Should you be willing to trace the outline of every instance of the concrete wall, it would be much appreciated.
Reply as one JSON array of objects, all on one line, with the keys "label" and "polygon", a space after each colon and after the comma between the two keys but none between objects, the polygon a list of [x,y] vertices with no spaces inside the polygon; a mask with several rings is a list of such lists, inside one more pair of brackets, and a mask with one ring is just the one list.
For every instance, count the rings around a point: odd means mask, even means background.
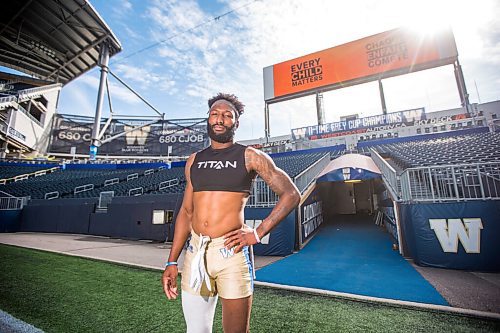
[{"label": "concrete wall", "polygon": [[51,123],[53,117],[56,111],[57,104],[61,87],[60,85],[55,85],[39,93],[29,93],[24,96],[21,91],[18,98],[20,103],[25,102],[31,98],[35,99],[42,95],[47,101],[46,107],[39,103],[37,108],[43,110],[40,121],[40,123],[34,121],[17,107],[10,108],[8,115],[8,128],[7,133],[10,138],[42,154],[46,152],[50,137]]}]

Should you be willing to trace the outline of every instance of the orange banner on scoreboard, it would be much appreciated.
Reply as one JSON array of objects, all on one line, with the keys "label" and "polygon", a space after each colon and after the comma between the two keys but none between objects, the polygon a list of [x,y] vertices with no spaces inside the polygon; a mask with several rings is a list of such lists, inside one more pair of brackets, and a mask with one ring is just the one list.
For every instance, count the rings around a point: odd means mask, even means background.
[{"label": "orange banner on scoreboard", "polygon": [[423,36],[413,31],[402,29],[395,29],[301,57],[280,63],[273,66],[273,78],[274,96],[268,96],[274,98],[287,95],[291,95],[317,88],[329,86],[367,77],[373,79],[374,75],[385,73],[395,73],[402,70],[409,72],[422,69],[422,64],[430,64],[434,63],[438,66],[443,65],[443,61],[450,60],[446,63],[451,63],[457,56],[456,46],[451,29],[442,34]]}]

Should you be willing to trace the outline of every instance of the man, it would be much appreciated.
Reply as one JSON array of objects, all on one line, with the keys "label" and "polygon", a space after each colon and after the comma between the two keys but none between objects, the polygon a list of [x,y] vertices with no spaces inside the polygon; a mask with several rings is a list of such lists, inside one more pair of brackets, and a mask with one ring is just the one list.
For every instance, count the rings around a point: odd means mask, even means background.
[{"label": "man", "polygon": [[[250,246],[259,243],[261,238],[267,234],[298,205],[300,198],[299,192],[287,174],[277,167],[268,155],[255,149],[234,143],[234,134],[239,124],[239,118],[244,111],[244,105],[233,95],[220,93],[208,101],[209,110],[207,128],[211,143],[209,147],[190,156],[185,166],[185,175],[187,182],[182,205],[177,216],[173,243],[162,280],[164,290],[168,299],[175,299],[178,295],[176,280],[178,274],[177,260],[190,234],[191,236],[185,258],[182,276],[182,305],[188,333],[211,332],[214,313],[218,296],[222,298],[222,319],[225,332],[248,332],[253,290],[253,264],[249,250]],[[279,195],[279,201],[266,219],[254,230],[244,225],[244,208],[249,196],[252,183],[257,174]]]}]

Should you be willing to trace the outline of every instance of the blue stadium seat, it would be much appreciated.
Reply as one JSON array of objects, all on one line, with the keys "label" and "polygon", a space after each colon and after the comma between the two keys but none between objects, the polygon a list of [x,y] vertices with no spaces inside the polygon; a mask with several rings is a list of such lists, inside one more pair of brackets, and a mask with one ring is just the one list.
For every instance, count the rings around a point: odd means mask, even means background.
[{"label": "blue stadium seat", "polygon": [[[46,193],[58,192],[58,196],[64,198],[84,198],[99,197],[102,191],[114,191],[114,196],[128,196],[130,190],[141,188],[140,193],[145,194],[178,193],[184,192],[186,181],[184,173],[184,165],[162,170],[156,168],[146,167],[138,165],[131,168],[117,168],[117,164],[111,164],[108,166],[101,166],[85,165],[58,171],[38,177],[26,179],[21,181],[0,185],[0,190],[12,195],[21,197],[29,196],[33,199],[45,199]],[[292,179],[297,176],[318,160],[327,155],[332,159],[344,153],[345,145],[323,148],[270,155],[279,168],[283,169]],[[75,188],[88,185],[90,189],[75,194]],[[13,173],[17,172],[16,165],[7,166],[8,171]],[[160,186],[169,181],[173,181],[171,186]],[[137,175],[127,181],[128,177],[135,174]],[[146,174],[146,170],[153,170]]]},{"label": "blue stadium seat", "polygon": [[482,162],[498,162],[500,159],[500,133],[475,133],[460,135],[454,135],[451,131],[449,136],[443,137],[422,139],[414,136],[413,140],[394,143],[381,144],[370,146],[383,156],[389,157],[400,167],[404,169],[414,167],[453,164],[473,163]]}]

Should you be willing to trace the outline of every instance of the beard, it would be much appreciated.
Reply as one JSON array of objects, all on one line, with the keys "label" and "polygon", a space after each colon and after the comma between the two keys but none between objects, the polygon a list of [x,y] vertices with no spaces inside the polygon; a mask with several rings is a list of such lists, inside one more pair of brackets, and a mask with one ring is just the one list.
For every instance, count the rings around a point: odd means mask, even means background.
[{"label": "beard", "polygon": [[235,133],[236,127],[236,122],[233,126],[229,127],[223,125],[219,125],[219,126],[223,126],[226,130],[221,134],[216,134],[212,127],[216,125],[210,125],[207,119],[207,131],[210,138],[210,139],[219,143],[227,143],[233,141]]}]

